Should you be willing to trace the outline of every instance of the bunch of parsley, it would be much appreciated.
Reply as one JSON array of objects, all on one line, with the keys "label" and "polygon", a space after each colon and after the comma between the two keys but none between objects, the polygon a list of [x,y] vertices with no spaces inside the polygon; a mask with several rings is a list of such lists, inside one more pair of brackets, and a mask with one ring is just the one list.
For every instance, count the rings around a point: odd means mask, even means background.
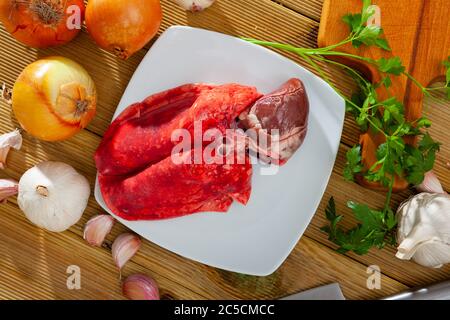
[{"label": "bunch of parsley", "polygon": [[[444,63],[447,69],[445,86],[436,88],[426,88],[407,72],[399,57],[373,59],[335,50],[350,42],[354,47],[367,46],[375,46],[387,51],[391,51],[388,41],[383,37],[383,30],[379,26],[366,24],[375,12],[370,10],[371,0],[363,0],[363,8],[361,13],[344,15],[343,20],[350,28],[350,35],[341,42],[327,47],[314,49],[302,48],[280,43],[261,41],[253,39],[245,39],[249,42],[292,52],[298,55],[319,73],[324,80],[340,95],[346,100],[346,112],[353,116],[362,132],[370,131],[384,136],[385,140],[376,151],[377,162],[370,168],[364,168],[361,155],[361,145],[356,145],[346,153],[347,162],[343,175],[346,180],[353,181],[356,174],[370,181],[378,182],[387,188],[385,207],[379,210],[372,209],[365,205],[350,201],[346,204],[353,212],[359,223],[353,229],[345,231],[338,226],[343,217],[337,214],[334,199],[330,199],[326,211],[326,216],[330,224],[321,229],[329,234],[329,239],[339,246],[338,251],[342,253],[352,251],[358,254],[365,254],[373,247],[383,248],[387,244],[394,245],[396,241],[395,234],[397,223],[394,213],[390,206],[395,176],[403,177],[412,185],[420,184],[424,179],[424,175],[433,168],[436,155],[441,145],[434,141],[426,130],[431,126],[430,120],[424,117],[411,122],[406,119],[403,103],[393,96],[383,101],[378,98],[376,89],[382,86],[389,92],[393,77],[403,75],[410,79],[427,95],[436,90],[445,90],[450,100],[450,57]],[[349,99],[336,88],[320,66],[321,63],[328,63],[342,68],[354,78],[360,90]],[[382,75],[382,80],[375,84],[368,81],[357,71],[334,60],[327,59],[332,56],[345,57],[364,61],[376,67]],[[413,137],[419,142],[415,145],[406,144],[404,138]]]}]

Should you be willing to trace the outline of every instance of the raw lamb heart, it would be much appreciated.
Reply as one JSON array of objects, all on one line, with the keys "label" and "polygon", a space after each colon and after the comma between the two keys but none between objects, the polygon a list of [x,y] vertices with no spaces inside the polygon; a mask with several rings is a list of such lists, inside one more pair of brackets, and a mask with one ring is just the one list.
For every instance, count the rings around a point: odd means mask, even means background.
[{"label": "raw lamb heart", "polygon": [[[253,129],[256,134],[250,137],[249,142],[249,148],[265,162],[270,162],[281,165],[285,164],[289,159],[302,145],[307,133],[307,129],[309,112],[309,100],[303,84],[300,79],[292,78],[275,91],[259,99],[248,111],[244,111],[239,117],[240,121],[240,126],[246,129]],[[277,135],[273,135],[273,130],[277,130]],[[261,138],[268,143],[260,143]]]}]

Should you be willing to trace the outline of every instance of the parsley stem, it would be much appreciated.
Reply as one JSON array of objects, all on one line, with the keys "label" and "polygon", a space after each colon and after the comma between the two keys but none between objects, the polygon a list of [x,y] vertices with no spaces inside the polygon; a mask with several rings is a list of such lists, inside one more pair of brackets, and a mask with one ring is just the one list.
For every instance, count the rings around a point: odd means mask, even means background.
[{"label": "parsley stem", "polygon": [[330,51],[336,48],[342,46],[355,40],[359,38],[359,36],[352,36],[336,44],[321,48],[312,48],[314,49],[308,48],[296,47],[292,45],[279,43],[277,42],[263,41],[255,39],[249,38],[243,38],[241,39],[254,44],[280,49],[292,52],[299,54],[318,55],[326,55],[330,52],[336,52],[334,51]]},{"label": "parsley stem", "polygon": [[273,42],[263,41],[255,39],[247,38],[243,38],[241,39],[257,45],[265,46],[280,49],[292,52],[297,53],[304,50],[306,51],[310,49],[307,49],[296,47],[292,45]]},{"label": "parsley stem", "polygon": [[395,180],[396,179],[392,176],[390,181],[389,183],[389,187],[385,203],[384,211],[387,212],[389,210],[390,206],[391,198],[392,198],[393,188]]},{"label": "parsley stem", "polygon": [[441,87],[425,88],[426,91],[435,91],[447,89],[447,87],[445,86],[441,86]]},{"label": "parsley stem", "polygon": [[359,37],[355,37],[354,35],[336,44],[321,48],[316,49],[314,50],[320,52],[325,51],[329,51],[333,49],[337,48],[353,41],[357,39]]},{"label": "parsley stem", "polygon": [[428,94],[427,89],[416,79],[410,74],[408,72],[404,71],[401,73],[406,76],[408,78],[415,84],[419,87],[424,94]]},{"label": "parsley stem", "polygon": [[311,55],[317,54],[329,56],[339,56],[352,58],[370,63],[371,64],[376,65],[376,61],[370,58],[367,58],[360,56],[348,53],[336,51],[327,51],[326,53],[322,53],[316,51],[309,54],[313,54]]},{"label": "parsley stem", "polygon": [[385,138],[388,138],[389,136],[389,135],[374,123],[370,118],[371,117],[367,117],[367,121],[372,125],[372,127],[380,133],[384,135]]},{"label": "parsley stem", "polygon": [[[306,60],[322,77],[344,100],[351,104],[356,108],[361,111],[363,109],[357,105],[352,101],[342,94],[340,90],[334,86],[334,85],[331,81],[325,74],[321,68],[316,64],[312,58],[318,59],[323,61],[324,58],[315,56],[309,57],[308,56],[304,54],[300,54],[300,56]],[[387,138],[389,136],[368,117],[367,120],[371,125],[374,129],[381,133]],[[365,78],[364,81],[366,81]]]},{"label": "parsley stem", "polygon": [[339,95],[346,101],[353,104],[356,108],[360,110],[361,108],[348,99],[332,82],[329,78],[323,71],[321,67],[312,59],[314,57],[308,57],[307,55],[303,54],[299,54],[302,58],[306,60],[320,75],[335,91]]},{"label": "parsley stem", "polygon": [[[331,86],[336,93],[343,98],[346,102],[350,104],[355,108],[361,112],[362,108],[346,97],[332,82],[329,78],[323,71],[317,63],[315,63],[313,59],[317,59],[320,57],[316,56],[313,56],[309,57],[303,54],[299,55],[308,62],[321,76],[324,80],[326,82]],[[324,60],[318,59],[322,62]]]},{"label": "parsley stem", "polygon": [[367,80],[357,71],[350,67],[346,65],[333,60],[330,60],[323,57],[315,56],[314,57],[318,59],[319,59],[324,62],[338,66],[346,70],[351,73],[357,77],[365,84],[369,84]]}]

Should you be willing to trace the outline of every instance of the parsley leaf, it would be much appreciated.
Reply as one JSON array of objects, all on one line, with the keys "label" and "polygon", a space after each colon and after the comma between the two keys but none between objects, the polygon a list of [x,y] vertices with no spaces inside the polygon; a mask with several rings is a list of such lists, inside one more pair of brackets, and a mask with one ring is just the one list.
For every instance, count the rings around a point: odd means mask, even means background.
[{"label": "parsley leaf", "polygon": [[395,244],[395,229],[397,222],[393,211],[390,209],[384,211],[372,210],[366,205],[349,202],[347,205],[353,212],[356,218],[359,222],[357,226],[347,231],[343,231],[338,225],[344,216],[336,214],[335,200],[331,197],[326,210],[326,217],[330,224],[321,229],[328,234],[330,240],[339,246],[337,251],[341,253],[352,251],[360,255],[366,254],[373,247],[383,248],[387,244]]},{"label": "parsley leaf", "polygon": [[363,166],[361,162],[362,159],[361,154],[361,148],[358,144],[358,146],[355,146],[346,153],[347,162],[345,167],[343,173],[344,178],[348,181],[354,181],[354,175],[359,173],[363,171]]},{"label": "parsley leaf", "polygon": [[352,40],[352,45],[358,49],[362,44],[369,46],[376,46],[382,49],[387,51],[391,51],[388,41],[384,38],[382,38],[383,32],[382,28],[378,26],[374,25],[367,25],[368,20],[375,14],[375,10],[370,10],[371,0],[363,0],[363,8],[361,13],[355,14],[348,14],[343,17],[343,21],[349,26],[350,30],[350,36]]},{"label": "parsley leaf", "polygon": [[381,85],[385,86],[386,89],[390,88],[392,84],[392,80],[391,80],[390,76],[386,75],[388,76],[383,77],[381,81],[380,82]]},{"label": "parsley leaf", "polygon": [[362,18],[361,14],[348,14],[343,17],[343,21],[350,27],[350,32],[354,34],[358,32],[360,32],[359,31],[363,24],[362,22]]},{"label": "parsley leaf", "polygon": [[375,61],[378,67],[378,68],[381,72],[386,73],[397,75],[397,76],[401,74],[405,71],[405,67],[402,64],[402,62],[398,56],[387,59],[385,57]]},{"label": "parsley leaf", "polygon": [[443,63],[446,68],[446,83],[445,88],[446,86],[446,91],[448,99],[450,99],[450,56],[449,56],[446,61],[443,62]]},{"label": "parsley leaf", "polygon": [[450,56],[449,56],[446,61],[443,62],[443,64],[446,68],[447,69],[446,74],[446,83],[449,84],[450,82]]},{"label": "parsley leaf", "polygon": [[420,141],[419,142],[417,147],[410,146],[406,146],[404,155],[402,161],[406,171],[406,178],[409,183],[416,185],[421,183],[424,179],[425,173],[433,169],[436,157],[436,153],[440,150],[440,144],[434,141],[428,133],[423,133]]},{"label": "parsley leaf", "polygon": [[[379,38],[375,39],[374,45],[380,48],[385,50],[386,51],[392,51],[392,50],[387,40],[383,38]],[[382,35],[382,32],[381,33]]]},{"label": "parsley leaf", "polygon": [[362,44],[364,44],[368,46],[372,46],[373,45],[383,49],[387,51],[391,51],[391,49],[386,39],[380,37],[383,33],[383,31],[380,27],[373,25],[370,26],[367,26],[364,28],[359,32],[358,41]]}]

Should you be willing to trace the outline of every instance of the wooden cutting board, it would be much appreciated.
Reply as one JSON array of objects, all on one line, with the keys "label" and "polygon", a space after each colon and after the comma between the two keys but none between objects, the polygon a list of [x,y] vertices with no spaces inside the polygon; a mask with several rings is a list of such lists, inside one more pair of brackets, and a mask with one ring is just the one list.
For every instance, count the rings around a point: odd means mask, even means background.
[{"label": "wooden cutting board", "polygon": [[[393,52],[387,52],[377,48],[353,48],[350,44],[339,49],[340,50],[376,59],[383,57],[399,56],[407,70],[411,74],[421,83],[425,86],[444,79],[445,69],[442,63],[450,54],[450,0],[410,0],[406,1],[374,0],[373,4],[379,7],[380,22]],[[348,13],[359,13],[362,9],[362,0],[325,0],[322,13],[318,39],[319,48],[337,43],[345,38],[348,34],[348,28],[341,18]],[[393,78],[392,93],[405,103],[406,116],[408,120],[414,120],[420,117],[422,113],[423,94],[419,88],[410,80],[402,76]],[[363,162],[368,168],[376,161],[375,154],[376,146],[383,142],[383,138],[373,134],[362,134],[361,139]],[[380,75],[375,68],[360,61],[344,60],[345,63],[361,71],[371,81],[376,82],[380,80]],[[397,178],[395,191],[407,188],[408,184]],[[376,189],[381,186],[361,180],[361,184]],[[382,99],[387,97],[387,93],[381,88],[378,93]]]}]

